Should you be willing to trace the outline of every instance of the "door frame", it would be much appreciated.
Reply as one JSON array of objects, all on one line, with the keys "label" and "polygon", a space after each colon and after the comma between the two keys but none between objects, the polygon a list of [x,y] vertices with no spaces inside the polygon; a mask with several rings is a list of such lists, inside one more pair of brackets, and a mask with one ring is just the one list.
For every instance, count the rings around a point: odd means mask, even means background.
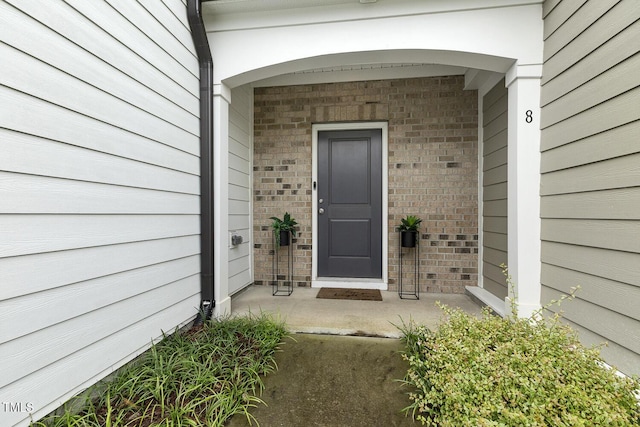
[{"label": "door frame", "polygon": [[[312,181],[311,185],[312,191],[312,268],[311,287],[325,287],[373,289],[388,290],[388,284],[388,153],[388,122],[340,122],[317,124],[312,124]],[[318,246],[318,214],[317,191],[312,184],[318,180],[318,133],[322,131],[357,130],[364,129],[380,129],[382,136],[382,216],[382,279],[361,278],[363,279],[354,278],[318,277]]]}]

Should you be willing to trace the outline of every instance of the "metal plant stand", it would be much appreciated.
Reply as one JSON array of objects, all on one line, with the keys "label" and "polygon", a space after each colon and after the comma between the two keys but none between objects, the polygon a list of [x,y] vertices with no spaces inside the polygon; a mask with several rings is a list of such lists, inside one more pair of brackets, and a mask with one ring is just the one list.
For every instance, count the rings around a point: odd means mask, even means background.
[{"label": "metal plant stand", "polygon": [[273,262],[272,269],[273,273],[272,292],[272,296],[288,296],[292,294],[293,290],[293,262],[292,251],[293,243],[291,238],[289,239],[289,243],[286,247],[287,267],[286,274],[282,275],[280,273],[279,257],[283,247],[276,242],[275,232],[273,239],[274,247],[272,262]]},{"label": "metal plant stand", "polygon": [[406,257],[403,255],[402,234],[399,233],[400,236],[399,241],[399,252],[400,256],[399,269],[398,292],[400,299],[412,299],[419,300],[419,259],[420,261],[419,252],[419,239],[416,235],[416,243],[414,248],[405,248],[408,250],[413,250],[414,266],[414,273],[412,282],[413,286],[407,287],[403,282],[403,259]]}]

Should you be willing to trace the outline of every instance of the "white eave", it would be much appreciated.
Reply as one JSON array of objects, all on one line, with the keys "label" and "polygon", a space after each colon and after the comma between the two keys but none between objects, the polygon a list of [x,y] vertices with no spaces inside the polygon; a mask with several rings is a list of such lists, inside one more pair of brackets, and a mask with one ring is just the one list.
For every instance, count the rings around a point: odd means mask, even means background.
[{"label": "white eave", "polygon": [[[544,0],[377,0],[373,2],[366,0],[216,0],[203,2],[203,16],[209,39],[218,48],[212,48],[215,62],[217,58],[216,76],[230,87],[251,83],[255,86],[270,86],[304,84],[334,81],[354,81],[446,75],[465,75],[468,89],[476,89],[497,73],[502,74],[520,57],[527,61],[536,56],[537,46],[533,42],[521,43],[516,35],[538,30],[539,25],[529,16]],[[485,20],[497,25],[479,33]],[[524,30],[514,27],[513,22],[524,18]],[[459,25],[464,31],[453,33],[451,29]],[[510,20],[500,20],[499,16],[511,16]],[[520,56],[520,51],[533,53]],[[468,20],[473,26],[463,26]]]},{"label": "white eave", "polygon": [[[374,19],[384,17],[442,13],[456,11],[476,10],[536,4],[541,4],[545,0],[203,0],[203,16],[206,22],[215,22],[223,26],[208,31],[230,30],[237,25],[237,29],[258,28],[274,25],[282,25],[286,21],[290,26],[295,15],[295,24],[301,25],[316,22],[328,22],[347,21],[353,19]],[[331,9],[334,13],[327,15],[327,9]]]}]

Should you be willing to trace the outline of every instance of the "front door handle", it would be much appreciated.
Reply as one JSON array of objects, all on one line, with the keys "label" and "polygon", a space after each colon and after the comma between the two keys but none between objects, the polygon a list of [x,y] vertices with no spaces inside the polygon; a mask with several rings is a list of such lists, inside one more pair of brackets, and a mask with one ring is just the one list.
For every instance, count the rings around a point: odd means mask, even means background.
[{"label": "front door handle", "polygon": [[321,215],[325,213],[323,212],[325,212],[323,208],[319,208],[319,209],[318,211],[320,215],[321,213]]}]

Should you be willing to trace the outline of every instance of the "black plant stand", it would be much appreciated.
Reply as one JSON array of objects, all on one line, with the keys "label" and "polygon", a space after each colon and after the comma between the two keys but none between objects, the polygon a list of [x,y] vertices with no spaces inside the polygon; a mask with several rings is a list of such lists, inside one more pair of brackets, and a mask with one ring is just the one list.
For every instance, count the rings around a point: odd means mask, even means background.
[{"label": "black plant stand", "polygon": [[[293,290],[293,262],[292,251],[293,243],[291,238],[289,238],[288,246],[279,246],[278,242],[276,242],[275,233],[273,239],[274,244],[274,248],[272,260],[273,264],[272,267],[273,272],[272,293],[273,296],[288,296],[292,294]],[[280,285],[281,280],[279,260],[280,252],[283,252],[282,248],[286,248],[287,266],[287,270],[282,281],[282,285]]]},{"label": "black plant stand", "polygon": [[407,289],[407,286],[403,286],[403,260],[406,256],[403,256],[402,235],[400,231],[399,242],[399,254],[400,258],[399,267],[398,294],[401,299],[412,299],[419,300],[419,262],[420,258],[419,253],[419,236],[416,236],[416,243],[414,248],[405,248],[409,251],[413,250],[414,268],[413,284],[412,289]]}]

